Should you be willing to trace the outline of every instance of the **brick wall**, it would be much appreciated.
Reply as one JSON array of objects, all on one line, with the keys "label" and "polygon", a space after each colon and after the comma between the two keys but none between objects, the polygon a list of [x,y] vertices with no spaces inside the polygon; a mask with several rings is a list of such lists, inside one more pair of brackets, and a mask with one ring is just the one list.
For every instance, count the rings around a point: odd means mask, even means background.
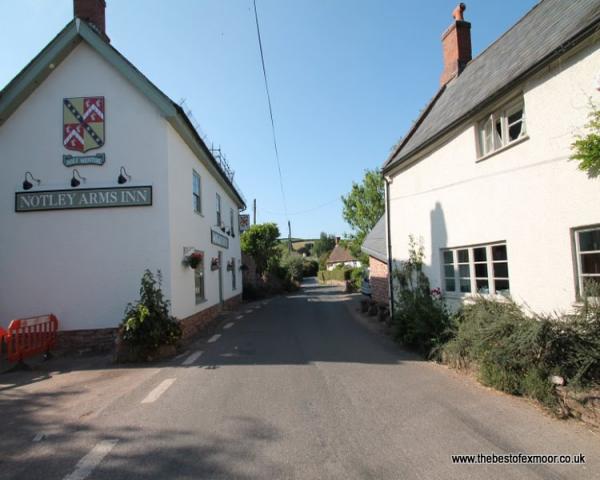
[{"label": "brick wall", "polygon": [[369,257],[370,279],[370,283],[372,295],[372,299],[378,303],[387,304],[389,300],[388,289],[388,264],[373,257]]},{"label": "brick wall", "polygon": [[189,340],[201,332],[211,324],[222,310],[234,309],[241,304],[242,300],[241,294],[233,297],[225,301],[223,306],[218,304],[203,310],[191,316],[185,318],[181,320],[181,325],[183,334],[182,339],[185,342]]}]

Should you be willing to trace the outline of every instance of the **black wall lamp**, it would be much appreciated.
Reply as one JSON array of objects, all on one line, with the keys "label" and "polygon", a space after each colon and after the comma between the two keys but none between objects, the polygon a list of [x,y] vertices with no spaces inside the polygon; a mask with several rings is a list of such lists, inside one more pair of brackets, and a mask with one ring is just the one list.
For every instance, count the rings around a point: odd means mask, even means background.
[{"label": "black wall lamp", "polygon": [[121,166],[120,169],[120,173],[118,177],[118,184],[123,184],[131,180],[131,176],[126,171],[125,167]]},{"label": "black wall lamp", "polygon": [[24,190],[28,190],[32,188],[33,184],[28,180],[28,176],[32,181],[37,183],[38,186],[42,182],[38,179],[34,178],[31,172],[27,171],[26,173],[25,171],[25,178],[23,182],[22,186]]},{"label": "black wall lamp", "polygon": [[[74,188],[78,187],[81,183],[81,181],[85,182],[86,178],[81,176],[77,169],[73,169],[73,175],[70,183],[72,188]],[[78,180],[75,175],[76,173],[79,178]]]}]

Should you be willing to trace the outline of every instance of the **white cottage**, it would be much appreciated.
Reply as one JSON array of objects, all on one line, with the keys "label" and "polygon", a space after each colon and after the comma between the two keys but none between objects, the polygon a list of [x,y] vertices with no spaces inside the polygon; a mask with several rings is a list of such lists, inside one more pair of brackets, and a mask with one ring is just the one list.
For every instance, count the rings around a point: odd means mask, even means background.
[{"label": "white cottage", "polygon": [[[6,325],[11,319],[52,312],[59,318],[63,339],[92,339],[95,343],[108,341],[122,318],[126,304],[138,298],[139,282],[144,269],[162,270],[164,294],[172,300],[172,314],[183,320],[187,332],[214,316],[220,308],[241,301],[241,259],[238,212],[246,207],[242,195],[234,185],[231,173],[216,160],[181,109],[145,77],[110,44],[104,28],[105,0],[75,0],[75,18],[0,93],[0,273],[0,324]],[[182,260],[194,253],[201,259],[196,269],[189,268]]]},{"label": "white cottage", "polygon": [[453,13],[455,20],[442,37],[445,66],[439,91],[382,167],[386,178],[388,247],[393,261],[407,259],[409,234],[422,239],[426,254],[426,270],[433,287],[441,287],[448,299],[456,304],[476,294],[495,297],[507,295],[539,312],[567,311],[578,301],[584,283],[600,279],[600,179],[590,179],[569,159],[575,135],[584,132],[591,101],[600,105],[598,78],[600,71],[600,1],[596,0],[543,0],[476,58],[471,59],[470,24],[463,19],[463,3]]}]

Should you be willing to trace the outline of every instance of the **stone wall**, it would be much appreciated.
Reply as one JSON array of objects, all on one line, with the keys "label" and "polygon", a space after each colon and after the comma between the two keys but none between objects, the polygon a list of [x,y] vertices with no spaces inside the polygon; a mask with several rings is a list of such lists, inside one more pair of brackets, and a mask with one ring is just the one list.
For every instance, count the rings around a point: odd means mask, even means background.
[{"label": "stone wall", "polygon": [[376,303],[387,304],[389,300],[389,280],[388,267],[387,263],[381,261],[373,257],[369,257],[370,279],[370,283],[372,295],[372,298]]},{"label": "stone wall", "polygon": [[53,351],[57,353],[73,353],[85,351],[88,352],[106,352],[111,351],[114,347],[118,329],[116,328],[105,328],[101,329],[67,330],[57,332],[57,346]]},{"label": "stone wall", "polygon": [[181,320],[181,325],[183,334],[182,339],[184,343],[192,339],[196,335],[200,333],[212,323],[221,311],[233,309],[240,305],[242,301],[242,296],[240,294],[225,301],[223,305],[218,304],[201,311],[191,316],[185,318]]}]

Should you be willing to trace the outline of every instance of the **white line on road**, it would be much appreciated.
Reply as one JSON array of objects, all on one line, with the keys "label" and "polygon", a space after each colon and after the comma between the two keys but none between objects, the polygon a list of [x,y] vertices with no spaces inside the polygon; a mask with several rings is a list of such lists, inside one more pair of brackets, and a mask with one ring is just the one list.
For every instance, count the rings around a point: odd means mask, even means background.
[{"label": "white line on road", "polygon": [[247,309],[244,313],[248,314],[253,312],[252,311],[251,309]]},{"label": "white line on road", "polygon": [[45,438],[47,436],[43,433],[37,433],[33,439],[33,442],[39,442]]},{"label": "white line on road", "polygon": [[197,351],[192,353],[184,360],[182,364],[183,366],[187,366],[192,364],[204,353],[201,351]]},{"label": "white line on road", "polygon": [[106,440],[101,442],[100,442],[86,455],[78,462],[73,472],[63,478],[63,480],[83,480],[89,476],[105,457],[113,448],[117,444],[118,440]]},{"label": "white line on road", "polygon": [[234,324],[234,322],[230,322],[226,324],[222,327],[225,329],[227,329],[231,328]]},{"label": "white line on road", "polygon": [[155,388],[142,400],[142,404],[155,402],[176,380],[175,378],[166,379],[162,382]]},{"label": "white line on road", "polygon": [[236,318],[236,320],[241,320],[243,317],[243,315],[238,315]]},{"label": "white line on road", "polygon": [[213,343],[217,341],[221,336],[221,334],[215,334],[206,342],[210,343]]}]

